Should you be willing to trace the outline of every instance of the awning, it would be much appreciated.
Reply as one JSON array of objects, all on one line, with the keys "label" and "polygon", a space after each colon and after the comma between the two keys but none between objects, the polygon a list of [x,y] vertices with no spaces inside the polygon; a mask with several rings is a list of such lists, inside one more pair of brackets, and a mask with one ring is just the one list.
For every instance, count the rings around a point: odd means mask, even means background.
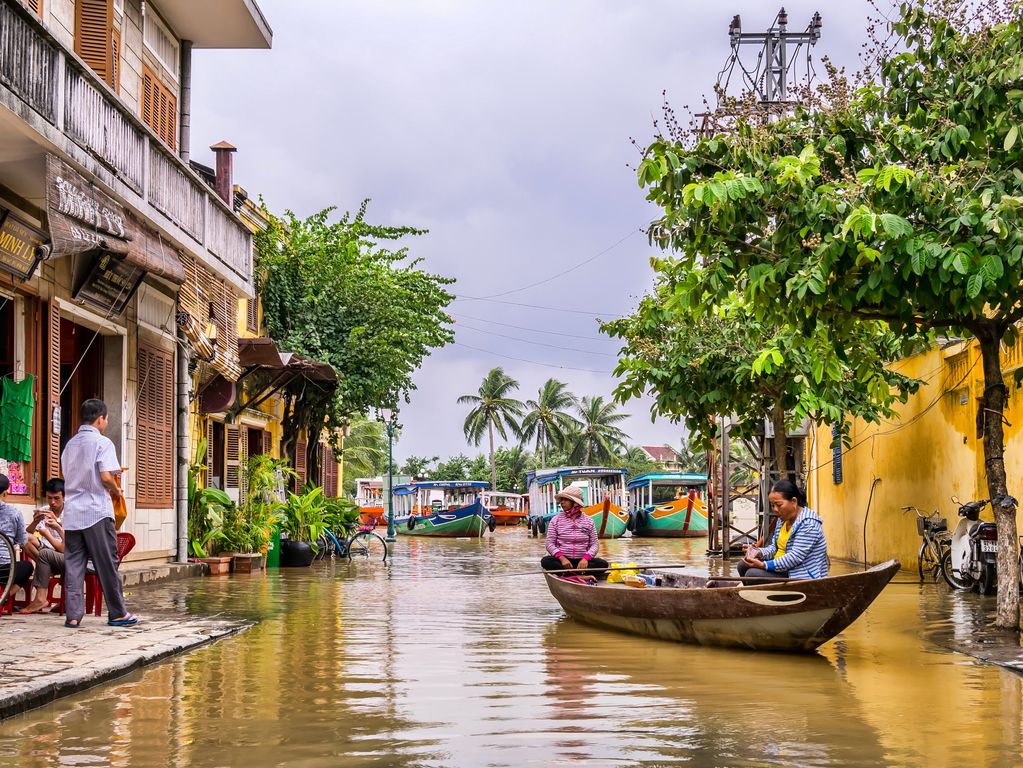
[{"label": "awning", "polygon": [[213,344],[200,327],[198,322],[190,313],[178,311],[176,315],[176,321],[177,325],[198,356],[208,361],[212,361],[215,355],[215,349]]},{"label": "awning", "polygon": [[102,249],[145,271],[179,284],[185,282],[185,272],[175,250],[146,228],[118,201],[101,190],[56,156],[49,154],[47,160],[46,199],[51,245],[44,258],[50,259]]},{"label": "awning", "polygon": [[287,371],[314,381],[337,382],[336,372],[329,364],[317,361],[296,353],[280,352],[272,339],[265,337],[258,338],[239,338],[239,361],[243,369],[263,368],[270,370]]}]

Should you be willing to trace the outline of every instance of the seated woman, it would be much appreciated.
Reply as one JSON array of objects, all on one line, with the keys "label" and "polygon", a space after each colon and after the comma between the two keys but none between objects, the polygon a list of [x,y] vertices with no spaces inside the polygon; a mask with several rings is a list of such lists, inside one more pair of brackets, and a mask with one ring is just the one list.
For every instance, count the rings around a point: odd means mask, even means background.
[{"label": "seated woman", "polygon": [[576,570],[578,575],[584,574],[601,577],[606,576],[607,561],[596,557],[598,546],[598,537],[593,520],[582,512],[583,498],[581,488],[570,486],[557,494],[554,499],[560,503],[562,511],[553,518],[548,526],[545,546],[549,554],[541,559],[541,566],[546,570]]},{"label": "seated woman", "polygon": [[744,546],[745,556],[737,568],[740,576],[782,579],[812,579],[828,577],[829,571],[829,562],[821,518],[816,512],[807,507],[805,493],[789,480],[779,480],[773,486],[769,496],[772,511],[779,519],[771,544],[761,548],[748,545]]},{"label": "seated woman", "polygon": [[[6,503],[6,499],[10,483],[6,475],[0,473],[0,532],[4,533],[15,546],[25,546],[27,535],[22,514],[14,507]],[[8,549],[4,546],[0,551],[0,581],[5,583],[10,574],[12,567],[14,572],[12,590],[19,588],[26,589],[33,572],[33,565],[31,561],[21,560],[11,563]]]}]

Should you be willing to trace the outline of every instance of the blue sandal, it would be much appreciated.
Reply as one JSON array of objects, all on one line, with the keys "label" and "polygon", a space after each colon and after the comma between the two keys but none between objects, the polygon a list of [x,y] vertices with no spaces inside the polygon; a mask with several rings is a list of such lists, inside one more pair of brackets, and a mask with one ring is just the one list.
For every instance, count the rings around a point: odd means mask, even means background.
[{"label": "blue sandal", "polygon": [[108,620],[108,625],[111,626],[120,627],[133,626],[139,622],[138,618],[129,613],[124,617],[120,619]]}]

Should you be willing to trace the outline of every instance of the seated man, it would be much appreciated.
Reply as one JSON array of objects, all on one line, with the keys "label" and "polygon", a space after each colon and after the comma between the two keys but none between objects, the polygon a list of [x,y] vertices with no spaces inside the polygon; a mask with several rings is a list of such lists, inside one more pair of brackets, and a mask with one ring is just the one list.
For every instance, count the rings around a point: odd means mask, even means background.
[{"label": "seated man", "polygon": [[569,486],[555,496],[562,509],[551,521],[547,529],[546,546],[549,555],[542,558],[541,567],[547,571],[575,570],[577,575],[583,574],[602,577],[606,577],[607,561],[596,557],[598,546],[598,537],[593,520],[582,512],[583,497],[580,488]]},{"label": "seated man", "polygon": [[47,481],[45,488],[47,505],[38,509],[32,523],[28,527],[28,541],[26,545],[26,554],[35,561],[35,574],[33,580],[35,594],[33,600],[19,613],[37,613],[46,608],[49,581],[53,575],[60,575],[64,573],[64,553],[63,530],[60,524],[60,518],[64,509],[64,480],[55,478]]},{"label": "seated man", "polygon": [[[12,506],[6,503],[7,496],[10,485],[9,479],[5,474],[0,474],[0,531],[7,536],[16,547],[25,545],[27,536],[22,513]],[[12,567],[14,572],[12,591],[20,587],[27,588],[34,567],[30,561],[18,560],[12,565],[7,547],[0,547],[0,582],[5,583],[10,574]]]}]

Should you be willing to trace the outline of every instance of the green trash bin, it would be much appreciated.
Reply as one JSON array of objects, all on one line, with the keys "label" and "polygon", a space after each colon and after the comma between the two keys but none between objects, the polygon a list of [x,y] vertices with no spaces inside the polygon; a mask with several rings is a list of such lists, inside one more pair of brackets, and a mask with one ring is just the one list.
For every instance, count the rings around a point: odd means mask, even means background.
[{"label": "green trash bin", "polygon": [[266,568],[280,568],[280,539],[281,531],[279,525],[275,525],[272,529],[270,535],[266,560]]}]

